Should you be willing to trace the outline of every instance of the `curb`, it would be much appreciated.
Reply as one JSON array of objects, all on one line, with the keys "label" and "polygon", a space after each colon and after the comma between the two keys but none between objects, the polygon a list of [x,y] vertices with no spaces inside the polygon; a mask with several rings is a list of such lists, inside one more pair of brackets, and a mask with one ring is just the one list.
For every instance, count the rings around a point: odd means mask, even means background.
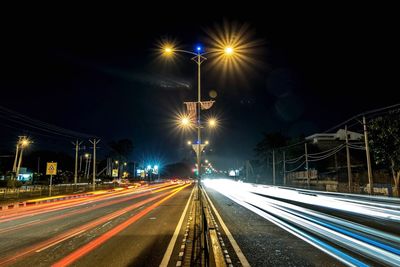
[{"label": "curb", "polygon": [[0,206],[0,211],[8,210],[13,209],[29,206],[30,206],[47,203],[54,202],[71,199],[79,198],[89,196],[93,194],[87,193],[83,193],[85,194],[80,194],[68,196],[58,197],[60,198],[55,198],[44,200],[40,200],[36,201],[34,200],[30,200],[22,202],[11,203],[4,205]]}]

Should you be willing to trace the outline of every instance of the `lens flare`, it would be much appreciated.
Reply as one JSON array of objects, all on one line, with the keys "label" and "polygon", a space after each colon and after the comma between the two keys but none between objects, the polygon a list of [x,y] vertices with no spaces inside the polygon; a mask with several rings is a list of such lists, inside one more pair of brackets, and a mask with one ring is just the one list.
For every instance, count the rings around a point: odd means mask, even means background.
[{"label": "lens flare", "polygon": [[211,46],[210,51],[213,51],[212,56],[210,53],[210,58],[215,57],[211,66],[211,68],[218,68],[220,72],[221,70],[223,75],[230,73],[241,76],[242,78],[246,77],[247,72],[252,70],[257,65],[262,63],[257,59],[257,55],[261,53],[262,40],[253,40],[254,33],[250,29],[248,24],[231,23],[224,21],[223,25],[217,25],[213,28],[206,30],[208,36],[207,41]]}]

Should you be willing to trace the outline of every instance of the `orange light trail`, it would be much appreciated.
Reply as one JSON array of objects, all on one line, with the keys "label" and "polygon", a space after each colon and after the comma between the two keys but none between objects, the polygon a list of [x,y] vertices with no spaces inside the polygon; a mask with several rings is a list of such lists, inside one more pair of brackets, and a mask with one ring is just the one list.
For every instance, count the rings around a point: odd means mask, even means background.
[{"label": "orange light trail", "polygon": [[69,230],[61,234],[16,252],[14,254],[0,259],[0,266],[7,265],[12,263],[19,259],[27,256],[35,252],[39,252],[50,247],[73,237],[80,234],[101,224],[105,223],[122,215],[126,213],[158,199],[170,194],[173,195],[181,190],[186,186],[174,189],[170,191],[139,202],[130,206],[107,215],[99,218],[93,221],[80,226]]},{"label": "orange light trail", "polygon": [[165,187],[169,187],[169,184],[162,184],[160,187],[160,185],[148,187],[144,189],[136,191],[131,190],[127,191],[118,191],[106,194],[99,195],[95,195],[83,198],[54,202],[37,205],[25,208],[21,208],[14,210],[10,211],[10,212],[0,216],[0,222],[5,222],[34,215],[37,215],[45,213],[64,209],[76,206],[77,205],[84,205],[88,203],[87,201],[93,202],[102,200],[108,198],[114,197],[125,194],[129,194],[150,191],[154,189]]},{"label": "orange light trail", "polygon": [[159,201],[144,209],[137,214],[132,217],[106,233],[88,243],[57,262],[52,265],[52,267],[56,267],[67,266],[71,264],[88,253],[107,241],[108,240],[125,229],[132,224],[157,207],[162,203],[170,198],[189,185],[186,185],[177,189],[172,193]]},{"label": "orange light trail", "polygon": [[133,196],[121,199],[119,199],[97,205],[89,208],[71,211],[58,216],[53,217],[46,219],[39,220],[35,220],[31,222],[25,223],[18,225],[14,225],[0,230],[0,234],[8,232],[17,230],[25,227],[29,227],[34,225],[46,223],[52,221],[57,220],[74,215],[75,215],[88,212],[97,209],[113,205],[119,203],[134,199],[155,193],[174,188],[180,186],[178,185],[174,186],[173,186],[161,188],[153,191],[145,192],[140,194],[136,194]]}]

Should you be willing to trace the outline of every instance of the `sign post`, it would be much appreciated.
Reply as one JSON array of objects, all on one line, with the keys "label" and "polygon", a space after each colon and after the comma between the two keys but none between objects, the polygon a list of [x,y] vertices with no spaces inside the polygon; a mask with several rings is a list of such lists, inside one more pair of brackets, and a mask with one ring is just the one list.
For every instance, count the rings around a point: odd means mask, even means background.
[{"label": "sign post", "polygon": [[46,175],[50,175],[49,193],[49,196],[51,196],[52,192],[52,177],[57,174],[57,163],[55,162],[47,162],[46,171]]}]

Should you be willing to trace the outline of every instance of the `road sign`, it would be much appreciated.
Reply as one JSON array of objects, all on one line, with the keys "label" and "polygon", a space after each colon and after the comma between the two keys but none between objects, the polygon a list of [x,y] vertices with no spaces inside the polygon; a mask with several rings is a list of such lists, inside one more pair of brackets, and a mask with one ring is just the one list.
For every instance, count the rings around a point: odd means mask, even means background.
[{"label": "road sign", "polygon": [[118,177],[118,169],[112,169],[112,177]]},{"label": "road sign", "polygon": [[57,163],[55,162],[47,162],[46,173],[46,175],[56,175],[57,173]]}]

